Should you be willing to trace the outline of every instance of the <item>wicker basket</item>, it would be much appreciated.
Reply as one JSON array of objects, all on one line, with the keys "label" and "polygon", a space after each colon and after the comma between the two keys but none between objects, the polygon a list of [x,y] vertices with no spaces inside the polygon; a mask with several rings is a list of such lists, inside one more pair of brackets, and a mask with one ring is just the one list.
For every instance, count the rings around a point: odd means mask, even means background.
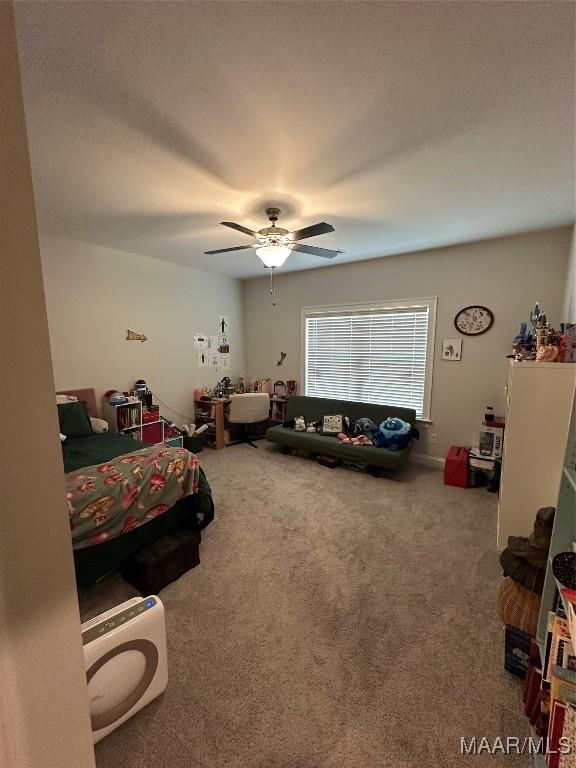
[{"label": "wicker basket", "polygon": [[519,628],[534,637],[536,633],[541,601],[541,596],[530,591],[509,577],[505,577],[500,584],[497,601],[499,615],[503,623]]}]

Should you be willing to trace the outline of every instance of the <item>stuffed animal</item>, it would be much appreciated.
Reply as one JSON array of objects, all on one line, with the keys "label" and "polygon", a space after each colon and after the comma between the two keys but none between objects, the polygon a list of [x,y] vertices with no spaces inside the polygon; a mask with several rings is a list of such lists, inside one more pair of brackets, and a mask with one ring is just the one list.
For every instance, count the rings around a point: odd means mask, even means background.
[{"label": "stuffed animal", "polygon": [[346,436],[351,437],[355,434],[355,422],[351,417],[344,415],[343,417],[342,426],[343,432]]},{"label": "stuffed animal", "polygon": [[316,421],[308,424],[306,431],[309,433],[313,433],[320,432],[322,427],[322,421]]},{"label": "stuffed animal", "polygon": [[300,416],[295,418],[295,431],[302,432],[306,431],[306,424],[304,416]]},{"label": "stuffed animal", "polygon": [[372,444],[378,432],[378,426],[370,419],[366,417],[362,417],[356,421],[355,425],[354,434],[355,437],[364,436],[368,437]]},{"label": "stuffed animal", "polygon": [[395,417],[391,417],[381,422],[374,440],[374,444],[378,447],[384,447],[390,450],[395,451],[401,450],[407,447],[411,441],[413,437],[419,438],[418,430],[412,427],[410,423],[406,422],[399,418]]},{"label": "stuffed animal", "polygon": [[366,435],[361,435],[349,437],[344,433],[342,432],[338,434],[338,440],[346,444],[359,445],[373,445],[372,440]]}]

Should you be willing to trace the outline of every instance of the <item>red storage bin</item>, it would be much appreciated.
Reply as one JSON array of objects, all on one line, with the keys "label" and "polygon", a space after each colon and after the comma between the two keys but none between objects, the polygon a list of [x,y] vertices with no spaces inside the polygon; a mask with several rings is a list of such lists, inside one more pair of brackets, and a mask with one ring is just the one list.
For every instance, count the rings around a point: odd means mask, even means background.
[{"label": "red storage bin", "polygon": [[445,459],[444,476],[444,484],[465,488],[468,487],[468,468],[469,452],[466,448],[459,446],[451,446]]},{"label": "red storage bin", "polygon": [[145,424],[142,425],[142,441],[148,443],[154,443],[154,444],[162,442],[163,438],[163,427],[162,422],[159,421],[155,423]]}]

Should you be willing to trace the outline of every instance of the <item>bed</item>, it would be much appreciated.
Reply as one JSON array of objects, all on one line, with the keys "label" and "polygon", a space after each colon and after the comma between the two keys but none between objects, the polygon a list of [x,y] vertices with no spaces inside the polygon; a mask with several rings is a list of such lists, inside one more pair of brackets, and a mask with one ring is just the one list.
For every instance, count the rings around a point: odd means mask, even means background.
[{"label": "bed", "polygon": [[184,449],[144,443],[125,436],[108,432],[96,434],[81,419],[97,416],[94,389],[65,390],[56,394],[76,397],[82,405],[68,409],[62,404],[58,405],[60,429],[66,436],[62,448],[77,581],[79,587],[89,586],[111,572],[118,570],[128,556],[176,528],[187,527],[199,534],[214,518],[214,509],[210,487],[196,456]]}]

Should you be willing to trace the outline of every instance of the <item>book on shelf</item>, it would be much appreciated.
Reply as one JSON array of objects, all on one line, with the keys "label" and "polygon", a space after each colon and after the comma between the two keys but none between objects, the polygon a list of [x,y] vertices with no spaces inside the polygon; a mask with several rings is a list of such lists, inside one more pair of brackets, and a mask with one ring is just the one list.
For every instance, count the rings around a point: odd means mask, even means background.
[{"label": "book on shelf", "polygon": [[549,615],[548,633],[550,637],[549,652],[547,650],[547,659],[545,680],[551,681],[553,667],[558,667],[567,669],[576,672],[576,657],[572,643],[566,618],[552,612]]},{"label": "book on shelf", "polygon": [[548,715],[547,733],[548,743],[546,762],[548,768],[572,768],[574,764],[574,755],[564,755],[561,748],[567,743],[566,739],[572,739],[571,744],[576,744],[576,653],[570,636],[568,622],[562,601],[556,593],[554,603],[555,610],[548,613],[545,670],[549,685],[543,681],[542,687],[548,686],[549,701],[546,714],[543,707],[543,718]]}]

